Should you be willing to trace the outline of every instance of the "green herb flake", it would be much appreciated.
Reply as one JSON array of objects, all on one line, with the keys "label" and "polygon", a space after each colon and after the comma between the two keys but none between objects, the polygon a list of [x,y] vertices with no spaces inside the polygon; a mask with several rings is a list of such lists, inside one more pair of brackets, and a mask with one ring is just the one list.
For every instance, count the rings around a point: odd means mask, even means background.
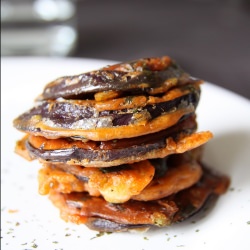
[{"label": "green herb flake", "polygon": [[[100,232],[96,234],[97,235],[91,238],[90,239],[90,240],[95,239],[102,236],[106,234],[107,235],[112,234],[112,232]],[[80,236],[79,235],[79,237],[80,237]]]},{"label": "green herb flake", "polygon": [[93,237],[89,240],[91,240],[95,239],[104,235],[104,232],[100,232],[96,234],[97,235]]},{"label": "green herb flake", "polygon": [[66,237],[71,236],[71,235],[72,234],[69,233],[65,234]]},{"label": "green herb flake", "polygon": [[201,230],[197,229],[196,228],[195,232],[199,232]]},{"label": "green herb flake", "polygon": [[132,110],[133,115],[134,114],[138,112],[139,110],[140,109],[136,108]]},{"label": "green herb flake", "polygon": [[134,97],[135,96],[127,96],[125,99],[125,104],[130,104],[134,101],[132,101]]},{"label": "green herb flake", "polygon": [[104,235],[104,232],[99,232],[97,235],[96,233],[96,237],[100,237]]},{"label": "green herb flake", "polygon": [[247,221],[247,224],[250,225],[250,221]]},{"label": "green herb flake", "polygon": [[33,243],[32,248],[37,248],[39,246],[35,243]]},{"label": "green herb flake", "polygon": [[145,235],[144,240],[149,240]]}]

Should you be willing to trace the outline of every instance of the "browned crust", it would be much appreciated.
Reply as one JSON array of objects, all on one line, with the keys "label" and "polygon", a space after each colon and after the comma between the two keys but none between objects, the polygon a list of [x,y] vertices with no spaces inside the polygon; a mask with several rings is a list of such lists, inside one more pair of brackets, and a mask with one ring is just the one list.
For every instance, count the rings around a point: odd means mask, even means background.
[{"label": "browned crust", "polygon": [[135,228],[140,228],[143,226],[156,226],[163,227],[186,219],[201,209],[202,207],[211,195],[217,196],[226,192],[230,182],[228,178],[222,175],[216,174],[209,170],[204,168],[204,174],[200,181],[191,187],[179,192],[176,194],[159,200],[147,202],[131,200],[125,203],[116,205],[108,203],[101,197],[92,197],[85,193],[80,193],[62,194],[55,192],[50,192],[50,198],[54,205],[60,209],[61,215],[64,220],[73,222],[79,224],[83,223],[92,229],[100,231],[120,231],[118,227],[114,226],[106,227],[102,224],[97,227],[96,221],[101,220],[107,221],[116,225],[122,225],[122,231],[129,230],[131,225]]}]

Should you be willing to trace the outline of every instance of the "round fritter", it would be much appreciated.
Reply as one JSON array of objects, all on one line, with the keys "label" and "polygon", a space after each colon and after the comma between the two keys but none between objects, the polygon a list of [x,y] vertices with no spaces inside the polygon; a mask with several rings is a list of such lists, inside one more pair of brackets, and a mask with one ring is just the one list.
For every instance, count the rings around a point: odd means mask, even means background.
[{"label": "round fritter", "polygon": [[201,81],[191,77],[180,68],[173,60],[166,56],[162,57],[150,58],[145,58],[135,61],[108,66],[99,70],[97,70],[73,76],[67,76],[59,78],[53,81],[46,86],[40,98],[41,99],[55,99],[61,97],[68,99],[82,99],[91,94],[99,92],[116,91],[136,92],[141,93],[145,92],[148,93],[161,93],[166,91],[175,86],[179,86],[191,82],[199,82]]}]

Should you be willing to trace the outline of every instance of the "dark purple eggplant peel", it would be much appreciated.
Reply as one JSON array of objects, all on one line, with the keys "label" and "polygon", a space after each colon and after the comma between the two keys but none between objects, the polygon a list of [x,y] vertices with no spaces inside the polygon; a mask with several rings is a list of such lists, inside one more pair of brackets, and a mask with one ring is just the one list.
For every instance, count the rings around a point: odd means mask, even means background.
[{"label": "dark purple eggplant peel", "polygon": [[41,99],[55,99],[61,97],[68,99],[81,99],[84,95],[99,92],[112,90],[130,92],[130,91],[142,93],[150,93],[151,90],[155,88],[162,88],[166,91],[174,86],[180,86],[189,83],[199,82],[200,80],[192,77],[181,69],[180,66],[173,61],[168,57],[164,57],[160,58],[147,58],[135,61],[109,66],[102,69],[77,75],[61,77],[50,83],[46,86],[40,98]]}]

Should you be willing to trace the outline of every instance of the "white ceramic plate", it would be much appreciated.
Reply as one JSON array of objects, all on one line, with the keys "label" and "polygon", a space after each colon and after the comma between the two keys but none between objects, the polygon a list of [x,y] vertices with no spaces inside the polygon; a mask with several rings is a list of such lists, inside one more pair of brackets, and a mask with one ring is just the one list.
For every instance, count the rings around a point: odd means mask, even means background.
[{"label": "white ceramic plate", "polygon": [[231,176],[231,185],[229,190],[225,195],[221,196],[213,208],[181,223],[162,229],[149,231],[145,233],[116,233],[100,235],[95,231],[91,231],[83,225],[75,225],[62,221],[59,217],[59,212],[46,197],[38,195],[37,172],[41,165],[37,161],[27,162],[13,152],[16,140],[23,135],[12,127],[12,120],[17,116],[31,107],[34,99],[42,90],[46,83],[62,75],[74,74],[99,68],[113,62],[108,61],[84,59],[7,58],[2,58],[1,71],[2,99],[2,113],[1,120],[2,134],[1,141],[2,145],[1,206],[2,240],[1,238],[2,249],[8,250],[27,249],[39,249],[43,250],[58,249],[68,250],[93,249],[120,249],[135,249],[139,250],[154,249],[216,249],[249,249],[250,223],[250,102],[228,91],[207,83],[202,86],[202,97],[198,109],[199,130],[211,130],[215,137],[207,144],[204,157],[204,161],[215,169]]}]

